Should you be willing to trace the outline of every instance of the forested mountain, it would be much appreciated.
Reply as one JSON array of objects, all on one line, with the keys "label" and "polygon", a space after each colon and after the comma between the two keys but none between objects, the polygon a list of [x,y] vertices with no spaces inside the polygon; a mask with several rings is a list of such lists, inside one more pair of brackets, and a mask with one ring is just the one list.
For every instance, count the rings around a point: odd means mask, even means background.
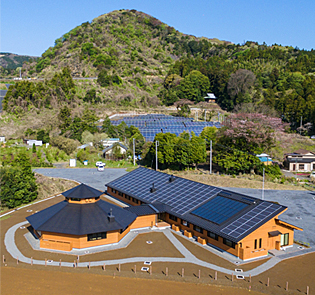
[{"label": "forested mountain", "polygon": [[0,74],[6,76],[4,75],[12,74],[15,70],[16,68],[21,67],[22,67],[24,62],[27,61],[36,61],[37,57],[28,56],[22,55],[16,55],[18,54],[0,52]]},{"label": "forested mountain", "polygon": [[[291,128],[296,129],[299,125],[302,116],[302,122],[315,124],[315,50],[307,51],[296,48],[274,44],[270,46],[249,41],[242,45],[211,39],[197,37],[181,33],[151,16],[135,10],[119,10],[100,16],[75,28],[55,41],[55,46],[48,48],[36,62],[25,63],[23,67],[23,75],[51,78],[66,66],[73,77],[98,77],[97,83],[91,83],[82,87],[78,84],[67,94],[63,94],[62,99],[56,99],[61,103],[65,102],[70,103],[81,100],[86,103],[112,103],[129,106],[166,104],[170,105],[181,99],[188,99],[196,103],[203,101],[206,92],[213,92],[218,99],[218,105],[230,112],[247,102],[257,106],[266,105],[285,121],[291,123]],[[19,88],[18,97],[22,109],[33,107],[52,107],[51,103],[43,103],[40,99],[47,99],[49,85],[53,85],[56,96],[61,88],[54,83],[45,82],[45,91],[41,89],[41,85],[34,87],[36,95],[25,85],[17,85],[7,94],[5,105],[6,111],[13,111],[17,97],[14,88]],[[29,90],[24,96],[23,88]],[[310,124],[304,128],[310,128]]]}]

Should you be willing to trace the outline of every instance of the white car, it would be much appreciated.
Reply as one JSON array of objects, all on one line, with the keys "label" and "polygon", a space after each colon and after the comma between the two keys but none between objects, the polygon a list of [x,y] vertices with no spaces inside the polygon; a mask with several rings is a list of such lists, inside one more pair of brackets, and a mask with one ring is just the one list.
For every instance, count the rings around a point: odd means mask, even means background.
[{"label": "white car", "polygon": [[99,161],[97,162],[96,163],[97,168],[98,166],[104,164],[100,161]]},{"label": "white car", "polygon": [[98,166],[97,170],[102,172],[103,171],[104,171],[105,164],[103,162],[102,164]]},{"label": "white car", "polygon": [[315,180],[315,171],[312,171],[310,175],[310,178],[314,178]]}]

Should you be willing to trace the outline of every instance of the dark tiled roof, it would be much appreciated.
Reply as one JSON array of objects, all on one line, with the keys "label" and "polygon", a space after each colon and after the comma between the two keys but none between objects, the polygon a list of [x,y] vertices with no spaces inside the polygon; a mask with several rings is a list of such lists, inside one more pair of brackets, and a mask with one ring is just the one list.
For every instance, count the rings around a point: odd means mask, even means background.
[{"label": "dark tiled roof", "polygon": [[[151,204],[161,212],[166,212],[200,227],[204,229],[236,242],[241,240],[256,229],[272,218],[284,211],[287,207],[270,202],[225,190],[212,186],[177,177],[172,182],[170,175],[141,167],[107,184],[107,186],[136,198],[147,204]],[[191,213],[193,211],[219,195],[242,203],[249,204],[245,208],[231,216],[220,224],[215,223]],[[130,209],[133,210],[144,210],[142,209]],[[154,182],[154,191],[152,189]]]},{"label": "dark tiled roof", "polygon": [[159,213],[159,209],[158,211],[153,205],[149,204],[144,204],[146,205],[135,206],[125,207],[124,209],[130,212],[134,213],[138,216],[141,216],[155,214]]},{"label": "dark tiled roof", "polygon": [[311,158],[287,158],[287,161],[291,163],[310,163],[315,162],[315,157]]},{"label": "dark tiled roof", "polygon": [[[69,203],[66,201],[61,202],[32,215],[26,218],[35,230],[42,231],[75,235],[83,235],[93,233],[105,232],[123,229],[127,227],[136,219],[137,215],[131,212],[129,212],[117,206],[102,200],[100,200],[94,203],[82,204]],[[114,221],[110,222],[108,217],[110,212],[112,208],[112,214],[116,217]]]},{"label": "dark tiled roof", "polygon": [[87,185],[82,183],[82,184],[79,185],[62,193],[62,195],[68,198],[85,199],[89,198],[93,198],[101,196],[105,192],[102,192]]}]

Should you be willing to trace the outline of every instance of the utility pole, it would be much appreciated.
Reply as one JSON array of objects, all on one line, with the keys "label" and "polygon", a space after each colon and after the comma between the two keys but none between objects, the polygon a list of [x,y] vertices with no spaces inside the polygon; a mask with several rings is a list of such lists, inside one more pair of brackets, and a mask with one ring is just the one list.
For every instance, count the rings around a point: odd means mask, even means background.
[{"label": "utility pole", "polygon": [[206,109],[205,112],[204,116],[205,118],[204,117],[206,123]]},{"label": "utility pole", "polygon": [[212,140],[210,140],[210,168],[209,166],[210,170],[209,168],[209,174],[212,174]]},{"label": "utility pole", "polygon": [[156,172],[158,169],[158,157],[157,148],[159,145],[159,141],[156,140],[155,144],[156,142]]},{"label": "utility pole", "polygon": [[133,138],[133,164],[135,167],[135,138]]},{"label": "utility pole", "polygon": [[262,200],[264,200],[264,188],[265,174],[265,168],[263,168],[263,180],[262,193]]},{"label": "utility pole", "polygon": [[302,126],[302,117],[301,115],[300,128],[300,134],[301,136]]},{"label": "utility pole", "polygon": [[220,124],[220,112],[218,112],[218,121]]}]

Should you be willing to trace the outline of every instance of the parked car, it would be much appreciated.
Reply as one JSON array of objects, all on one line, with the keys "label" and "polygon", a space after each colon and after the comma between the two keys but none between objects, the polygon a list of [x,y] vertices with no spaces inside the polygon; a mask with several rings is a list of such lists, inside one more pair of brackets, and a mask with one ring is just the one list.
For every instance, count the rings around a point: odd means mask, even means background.
[{"label": "parked car", "polygon": [[313,135],[309,138],[314,139],[315,139],[315,135]]},{"label": "parked car", "polygon": [[100,161],[99,161],[97,162],[96,163],[97,168],[98,166],[104,164]]},{"label": "parked car", "polygon": [[103,163],[99,165],[98,166],[97,170],[101,172],[104,171],[105,163]]},{"label": "parked car", "polygon": [[315,171],[312,171],[310,175],[310,178],[314,178],[315,180]]}]

